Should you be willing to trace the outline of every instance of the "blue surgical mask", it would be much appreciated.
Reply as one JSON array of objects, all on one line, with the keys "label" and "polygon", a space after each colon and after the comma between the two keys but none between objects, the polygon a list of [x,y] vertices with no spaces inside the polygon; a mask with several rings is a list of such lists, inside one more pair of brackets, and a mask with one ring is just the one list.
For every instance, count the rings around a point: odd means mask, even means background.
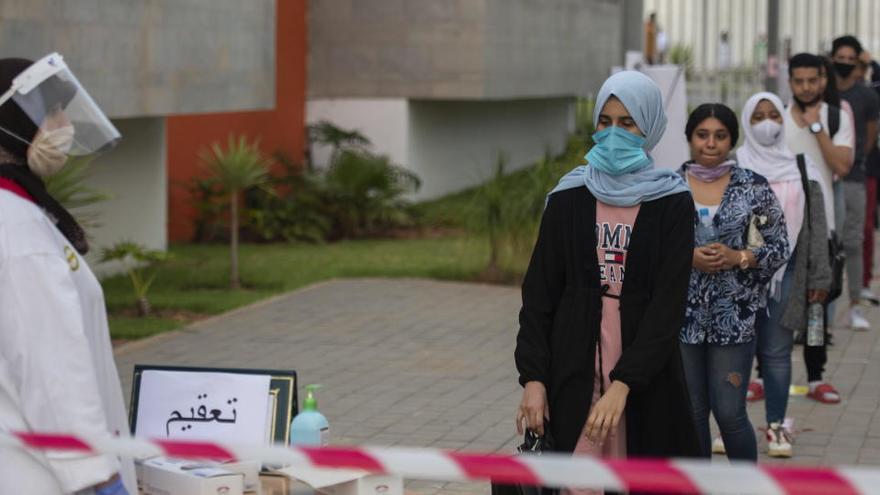
[{"label": "blue surgical mask", "polygon": [[646,141],[644,137],[637,135],[615,126],[610,126],[593,134],[592,138],[595,144],[585,156],[589,165],[610,175],[621,175],[635,172],[648,167],[652,164],[652,160],[647,154],[643,148]]}]

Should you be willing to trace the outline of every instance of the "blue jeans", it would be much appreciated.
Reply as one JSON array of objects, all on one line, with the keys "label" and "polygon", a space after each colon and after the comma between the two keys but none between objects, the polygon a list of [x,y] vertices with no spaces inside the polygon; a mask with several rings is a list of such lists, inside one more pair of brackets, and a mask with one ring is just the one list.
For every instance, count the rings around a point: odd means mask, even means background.
[{"label": "blue jeans", "polygon": [[[781,320],[786,308],[786,303],[789,299],[794,276],[795,257],[792,256],[787,266],[782,283],[779,299],[768,297],[768,311],[759,313],[756,321],[758,374],[763,378],[765,394],[765,412],[767,424],[784,421],[788,404],[792,370],[793,332],[781,326]],[[804,293],[799,297],[807,297]]]},{"label": "blue jeans", "polygon": [[695,426],[701,446],[706,457],[711,455],[711,439],[709,423],[709,412],[713,414],[721,432],[728,458],[732,460],[742,460],[757,461],[757,441],[755,431],[748,417],[746,409],[746,396],[756,344],[755,340],[748,343],[722,346],[707,344],[680,344],[686,379],[694,413]]}]

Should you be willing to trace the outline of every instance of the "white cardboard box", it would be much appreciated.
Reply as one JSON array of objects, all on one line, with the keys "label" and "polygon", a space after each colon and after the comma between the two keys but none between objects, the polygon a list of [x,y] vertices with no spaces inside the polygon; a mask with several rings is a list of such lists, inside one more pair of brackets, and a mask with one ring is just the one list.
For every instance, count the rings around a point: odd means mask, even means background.
[{"label": "white cardboard box", "polygon": [[321,488],[319,491],[328,495],[404,495],[403,479],[397,476],[385,475],[366,475],[366,476],[350,481]]},{"label": "white cardboard box", "polygon": [[141,487],[145,495],[243,495],[244,485],[244,478],[242,474],[214,467],[198,467],[190,469],[195,464],[190,461],[157,457],[143,462],[141,467],[142,479]]},{"label": "white cardboard box", "polygon": [[244,488],[245,492],[253,492],[257,495],[261,495],[261,488],[259,476],[262,466],[261,461],[238,461],[222,463],[215,466],[215,467],[244,475]]},{"label": "white cardboard box", "polygon": [[371,475],[364,471],[352,470],[311,469],[290,467],[278,470],[277,472],[307,484],[321,494],[330,495],[404,495],[403,479],[399,476],[389,475]]}]

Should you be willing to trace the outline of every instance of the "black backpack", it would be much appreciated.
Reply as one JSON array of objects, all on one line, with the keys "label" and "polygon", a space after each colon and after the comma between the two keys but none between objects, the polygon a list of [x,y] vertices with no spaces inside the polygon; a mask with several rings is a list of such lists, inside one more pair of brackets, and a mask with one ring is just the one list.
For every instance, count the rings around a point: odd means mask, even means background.
[{"label": "black backpack", "polygon": [[830,138],[834,139],[833,138],[839,129],[840,123],[840,113],[841,109],[839,107],[828,104],[828,129]]}]

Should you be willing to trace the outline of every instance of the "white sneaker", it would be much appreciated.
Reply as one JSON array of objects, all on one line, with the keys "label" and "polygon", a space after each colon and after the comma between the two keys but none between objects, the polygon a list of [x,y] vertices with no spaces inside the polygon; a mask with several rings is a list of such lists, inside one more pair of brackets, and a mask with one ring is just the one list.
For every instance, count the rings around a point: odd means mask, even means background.
[{"label": "white sneaker", "polygon": [[850,310],[850,325],[851,329],[858,330],[869,330],[871,327],[870,322],[866,319],[862,313],[862,309],[858,306],[853,306]]},{"label": "white sneaker", "polygon": [[768,456],[776,458],[792,458],[793,452],[790,435],[780,423],[771,423],[767,429],[766,436],[768,444]]},{"label": "white sneaker", "polygon": [[861,300],[869,303],[874,306],[880,306],[880,299],[871,289],[866,287],[861,290],[859,296]]},{"label": "white sneaker", "polygon": [[723,440],[720,436],[714,438],[712,445],[712,453],[715,454],[726,455],[726,449]]}]

